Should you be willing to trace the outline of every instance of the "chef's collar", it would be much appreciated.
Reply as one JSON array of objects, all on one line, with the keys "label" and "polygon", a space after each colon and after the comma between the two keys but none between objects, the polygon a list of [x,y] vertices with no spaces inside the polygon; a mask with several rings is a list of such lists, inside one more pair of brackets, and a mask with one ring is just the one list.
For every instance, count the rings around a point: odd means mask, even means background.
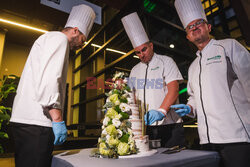
[{"label": "chef's collar", "polygon": [[209,43],[201,50],[203,51],[198,50],[196,53],[197,56],[200,56],[200,53],[203,53],[207,51],[209,46],[213,44],[212,43],[216,40],[212,39],[210,39]]}]

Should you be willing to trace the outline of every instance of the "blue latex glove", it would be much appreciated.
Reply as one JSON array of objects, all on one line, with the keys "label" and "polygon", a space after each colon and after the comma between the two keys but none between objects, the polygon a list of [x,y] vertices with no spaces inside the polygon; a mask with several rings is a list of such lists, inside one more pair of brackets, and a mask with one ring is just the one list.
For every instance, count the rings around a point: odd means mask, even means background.
[{"label": "blue latex glove", "polygon": [[[144,115],[145,125],[152,125],[155,121],[159,121],[163,119],[165,116],[162,112],[155,110],[150,110]],[[148,116],[148,120],[147,118]]]},{"label": "blue latex glove", "polygon": [[176,113],[180,116],[181,116],[181,117],[186,115],[190,113],[191,111],[191,109],[189,105],[181,104],[177,104],[175,105],[171,105],[170,108],[175,110]]},{"label": "blue latex glove", "polygon": [[64,121],[60,122],[52,122],[52,127],[54,134],[55,138],[54,143],[54,145],[59,145],[66,141],[67,135],[67,131],[66,126]]}]

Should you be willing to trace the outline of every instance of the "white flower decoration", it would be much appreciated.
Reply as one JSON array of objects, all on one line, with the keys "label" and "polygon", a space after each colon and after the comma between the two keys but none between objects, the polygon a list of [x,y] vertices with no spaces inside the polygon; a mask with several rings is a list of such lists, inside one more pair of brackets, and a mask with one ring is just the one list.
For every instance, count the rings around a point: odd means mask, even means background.
[{"label": "white flower decoration", "polygon": [[119,105],[120,103],[119,99],[118,101],[117,99],[115,102],[115,105]]},{"label": "white flower decoration", "polygon": [[121,125],[121,121],[119,119],[115,118],[113,119],[112,120],[113,125],[117,128]]},{"label": "white flower decoration", "polygon": [[106,100],[106,102],[111,102],[109,96]]},{"label": "white flower decoration", "polygon": [[123,117],[121,116],[123,115],[119,114],[114,117],[117,119],[119,119]]},{"label": "white flower decoration", "polygon": [[122,137],[123,133],[120,129],[117,129],[118,134],[118,138]]},{"label": "white flower decoration", "polygon": [[106,130],[106,127],[102,132],[102,134],[106,136],[108,134]]},{"label": "white flower decoration", "polygon": [[121,103],[120,106],[119,106],[122,112],[126,112],[130,111],[130,109],[129,105],[128,105],[125,103]]},{"label": "white flower decoration", "polygon": [[107,126],[109,121],[110,121],[110,118],[109,117],[105,117],[103,121],[103,125],[106,126]]},{"label": "white flower decoration", "polygon": [[107,134],[106,139],[108,142],[111,136],[109,135],[108,136]]}]

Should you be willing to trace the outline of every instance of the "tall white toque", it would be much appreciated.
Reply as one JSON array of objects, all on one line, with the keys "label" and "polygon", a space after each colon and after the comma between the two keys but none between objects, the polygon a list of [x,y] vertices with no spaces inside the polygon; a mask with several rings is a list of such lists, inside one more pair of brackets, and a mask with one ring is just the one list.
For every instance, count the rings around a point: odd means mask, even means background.
[{"label": "tall white toque", "polygon": [[133,48],[135,48],[149,41],[148,37],[146,33],[139,17],[137,13],[135,12],[126,16],[121,19],[122,22],[126,32],[132,44]]},{"label": "tall white toque", "polygon": [[207,19],[204,10],[202,6],[201,0],[175,0],[175,4],[174,4],[180,19],[182,23],[184,28],[186,28],[189,23],[197,19],[203,19],[207,21]]},{"label": "tall white toque", "polygon": [[70,13],[69,17],[65,26],[66,27],[77,27],[86,37],[87,38],[90,31],[92,27],[96,16],[94,10],[90,7],[86,5],[82,4],[81,5],[75,6],[72,9]]}]

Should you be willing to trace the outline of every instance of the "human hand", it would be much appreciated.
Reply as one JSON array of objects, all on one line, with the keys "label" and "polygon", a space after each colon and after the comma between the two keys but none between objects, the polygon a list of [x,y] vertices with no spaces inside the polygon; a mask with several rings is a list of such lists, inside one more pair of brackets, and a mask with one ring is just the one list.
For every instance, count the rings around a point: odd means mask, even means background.
[{"label": "human hand", "polygon": [[60,145],[64,142],[66,141],[67,135],[67,131],[66,126],[64,121],[60,122],[52,122],[52,127],[55,138],[54,143],[54,145]]},{"label": "human hand", "polygon": [[[155,121],[159,121],[163,119],[165,116],[161,111],[155,110],[154,111],[153,109],[149,111],[144,115],[145,125],[152,125]],[[147,118],[148,116],[148,120]]]},{"label": "human hand", "polygon": [[181,104],[177,104],[175,105],[171,105],[170,108],[175,110],[176,113],[181,117],[182,117],[190,113],[191,111],[191,107],[189,105]]}]

